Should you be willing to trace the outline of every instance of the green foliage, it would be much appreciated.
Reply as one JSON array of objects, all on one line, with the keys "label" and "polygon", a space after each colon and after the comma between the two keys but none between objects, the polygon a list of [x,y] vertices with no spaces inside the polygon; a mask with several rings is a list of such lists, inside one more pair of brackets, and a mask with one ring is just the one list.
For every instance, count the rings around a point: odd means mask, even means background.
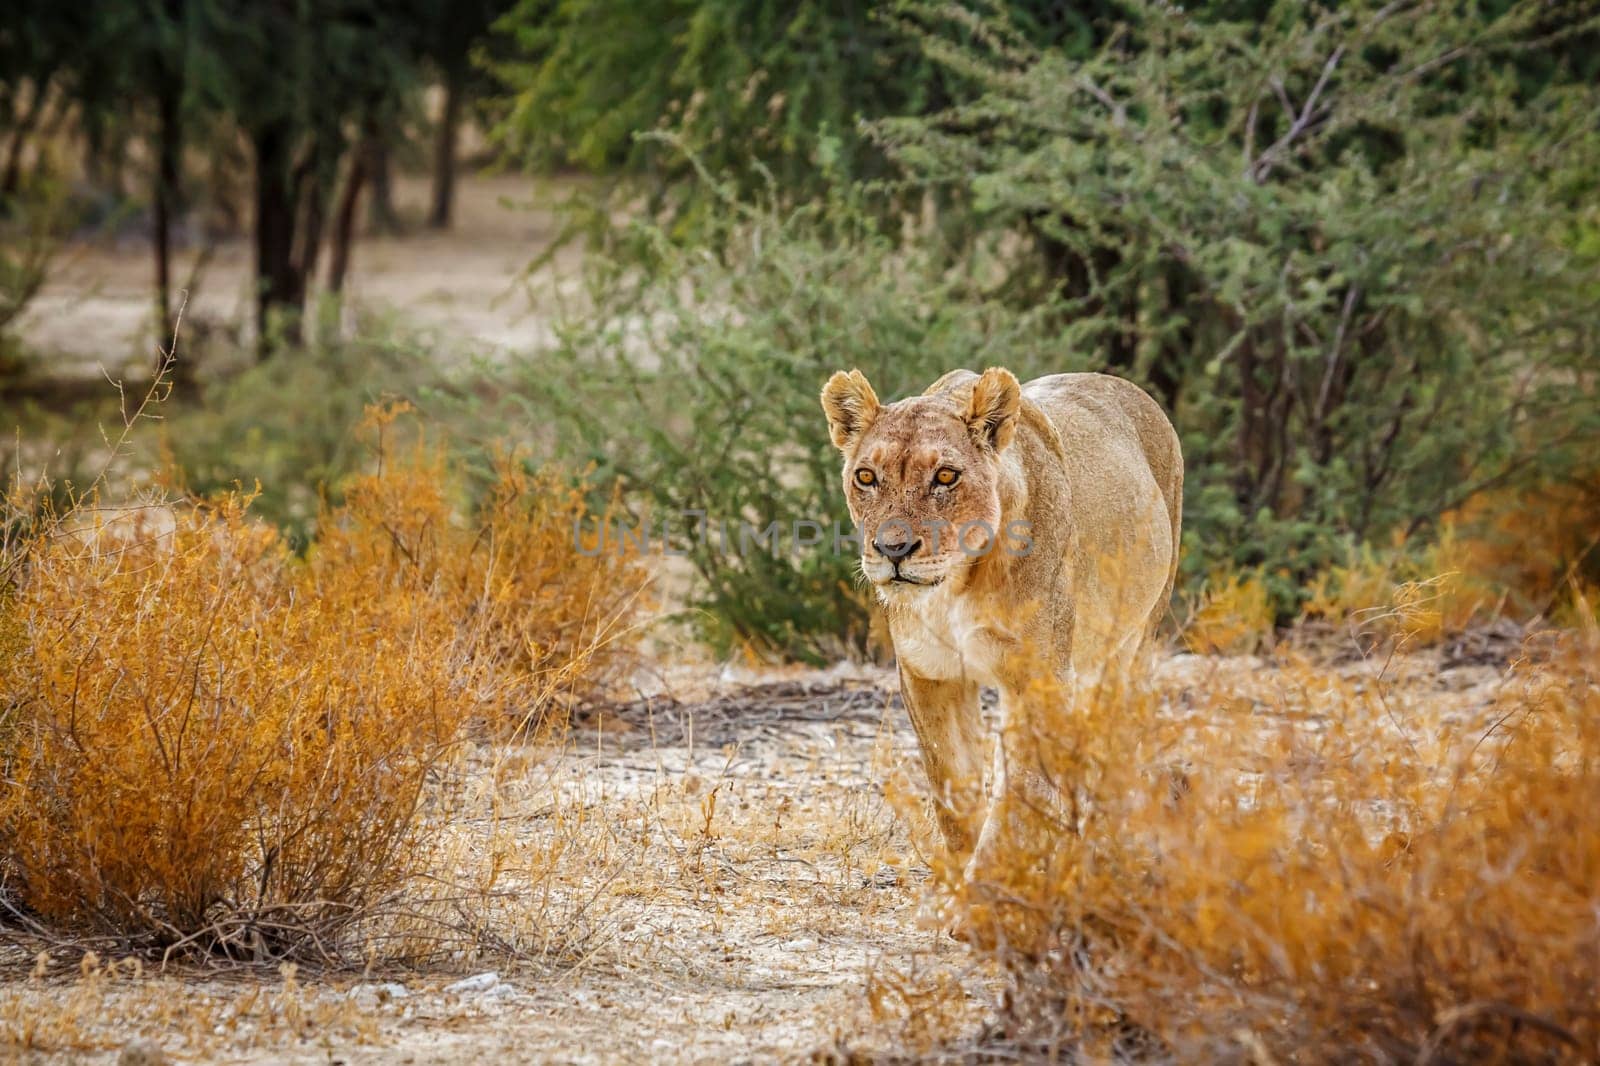
[{"label": "green foliage", "polygon": [[[833,523],[848,531],[837,453],[829,442],[818,396],[823,381],[836,368],[862,368],[886,401],[920,391],[950,367],[1004,364],[1023,372],[1073,369],[1068,359],[1052,354],[1034,320],[973,296],[964,277],[939,273],[934,255],[916,246],[904,249],[876,232],[859,203],[837,200],[799,210],[735,206],[722,188],[715,241],[723,256],[680,248],[661,225],[640,221],[627,228],[634,254],[623,260],[595,258],[589,280],[590,307],[560,324],[555,350],[517,366],[512,387],[533,423],[571,460],[596,465],[599,485],[619,479],[640,525],[648,521],[653,535],[665,521],[698,577],[693,596],[704,631],[714,644],[816,660],[865,647],[865,598],[855,582],[858,546],[833,544]],[[777,551],[736,541],[740,520],[762,529],[777,521],[783,538]],[[790,536],[795,521],[814,521],[824,528],[822,545],[796,549]],[[705,512],[711,533],[698,538],[690,511]],[[724,528],[734,547],[726,554],[719,549]]]},{"label": "green foliage", "polygon": [[[748,201],[779,191],[789,205],[809,200],[836,183],[884,178],[894,173],[878,146],[861,134],[862,119],[927,112],[949,103],[962,84],[897,26],[894,3],[839,3],[828,0],[655,0],[622,6],[598,0],[522,0],[498,24],[516,56],[493,66],[511,96],[497,134],[512,150],[536,165],[568,163],[621,176],[628,194],[642,183],[652,196],[651,207],[676,218],[678,234],[713,240],[717,222],[699,235],[696,220],[718,206],[675,145],[686,145],[697,161]],[[1075,5],[1067,12],[1060,3],[1021,0],[1010,7],[1034,42],[1078,52],[1095,40],[1097,23],[1114,6],[1099,2]]]},{"label": "green foliage", "polygon": [[920,11],[925,48],[983,92],[937,115],[878,122],[876,140],[924,188],[939,191],[973,212],[978,247],[1025,246],[1009,263],[1002,291],[1020,306],[1060,297],[1071,350],[1094,353],[1100,366],[1144,380],[1177,415],[1190,473],[1186,536],[1190,574],[1222,566],[1263,566],[1285,611],[1306,576],[1340,557],[1347,542],[1418,528],[1482,488],[1581,460],[1600,438],[1595,390],[1600,344],[1593,174],[1600,170],[1600,90],[1575,67],[1596,24],[1579,10],[1520,3],[1497,17],[1456,7],[1284,4],[1231,21],[1223,7],[1200,19],[1164,5],[1133,4],[1125,27],[1083,59],[1036,48],[1004,22],[944,6]]},{"label": "green foliage", "polygon": [[912,44],[874,16],[871,6],[822,3],[775,4],[765,0],[660,0],[622,7],[593,0],[524,0],[500,23],[527,59],[500,70],[515,97],[502,133],[536,160],[574,162],[594,169],[620,167],[639,173],[667,169],[679,178],[688,174],[682,156],[634,138],[637,132],[671,130],[686,140],[711,169],[750,183],[757,178],[749,164],[758,159],[786,186],[798,182],[813,190],[825,171],[856,173],[872,169],[853,130],[857,113],[882,114],[903,110],[929,89],[929,68]]}]

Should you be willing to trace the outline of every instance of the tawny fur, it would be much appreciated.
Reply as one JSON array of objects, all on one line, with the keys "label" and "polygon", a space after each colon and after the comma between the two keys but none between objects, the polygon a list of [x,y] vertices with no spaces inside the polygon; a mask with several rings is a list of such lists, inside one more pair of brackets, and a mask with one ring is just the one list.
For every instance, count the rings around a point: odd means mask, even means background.
[{"label": "tawny fur", "polygon": [[[884,607],[908,711],[916,729],[945,840],[952,852],[980,868],[1017,804],[1059,803],[1059,776],[996,749],[986,805],[982,781],[989,743],[979,712],[979,685],[993,685],[1001,691],[1002,736],[1028,735],[1052,708],[1033,706],[1042,691],[1060,695],[1130,668],[1167,609],[1178,560],[1183,472],[1178,437],[1158,404],[1133,383],[1100,374],[1053,374],[1020,386],[1009,370],[951,371],[919,396],[883,406],[860,371],[834,373],[821,394],[832,440],[844,455],[843,482],[852,516],[864,529],[862,567]],[[985,554],[976,552],[983,528],[999,534],[1000,542]],[[955,532],[968,522],[971,535],[965,551]],[[956,472],[952,485],[939,484],[940,470]],[[895,563],[894,554],[914,542],[918,548]],[[1041,669],[1053,675],[1040,686]]]}]

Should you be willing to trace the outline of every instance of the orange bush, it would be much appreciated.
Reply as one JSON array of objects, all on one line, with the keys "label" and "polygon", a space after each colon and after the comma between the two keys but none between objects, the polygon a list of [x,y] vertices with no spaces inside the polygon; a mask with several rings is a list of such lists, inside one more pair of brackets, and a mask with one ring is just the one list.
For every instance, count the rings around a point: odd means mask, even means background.
[{"label": "orange bush", "polygon": [[1419,550],[1408,551],[1400,543],[1386,553],[1364,548],[1354,553],[1348,564],[1330,567],[1310,585],[1301,619],[1343,625],[1377,639],[1400,637],[1410,644],[1429,645],[1495,619],[1506,607],[1507,593],[1497,578],[1476,567],[1472,553],[1474,542],[1462,537],[1453,525],[1445,525],[1438,540]]},{"label": "orange bush", "polygon": [[1460,536],[1460,565],[1465,572],[1490,580],[1506,591],[1513,608],[1522,613],[1571,606],[1570,593],[1575,588],[1600,586],[1600,470],[1532,488],[1479,493],[1444,521],[1447,528],[1454,528]]},{"label": "orange bush", "polygon": [[1225,575],[1214,575],[1202,590],[1197,607],[1182,630],[1182,639],[1189,650],[1198,654],[1250,654],[1271,644],[1275,619],[1273,606],[1265,582],[1259,572]]},{"label": "orange bush", "polygon": [[1587,476],[1530,489],[1481,492],[1441,520],[1434,539],[1422,546],[1398,541],[1386,552],[1363,547],[1345,565],[1332,567],[1309,586],[1303,610],[1304,619],[1345,624],[1383,636],[1399,635],[1419,644],[1433,643],[1504,615],[1523,619],[1540,614],[1561,623],[1582,621],[1573,613],[1582,599],[1594,603],[1593,590],[1600,586],[1600,476]]},{"label": "orange bush", "polygon": [[[0,598],[0,716],[0,889],[54,927],[114,936],[133,946],[208,950],[246,959],[342,950],[341,932],[404,898],[430,860],[441,817],[419,818],[422,799],[449,800],[432,782],[473,721],[541,718],[565,696],[593,693],[627,661],[624,648],[639,612],[645,575],[637,560],[579,553],[573,529],[589,517],[581,490],[553,474],[528,475],[508,457],[478,514],[463,520],[441,455],[421,443],[405,463],[386,462],[351,486],[345,506],[327,511],[307,560],[296,560],[274,530],[247,517],[247,500],[233,494],[203,504],[129,510],[114,520],[92,507],[29,543]],[[375,413],[380,429],[398,412]]]},{"label": "orange bush", "polygon": [[373,587],[345,596],[308,595],[275,532],[247,520],[244,501],[228,496],[207,507],[177,509],[166,530],[147,512],[44,543],[29,562],[10,609],[25,646],[0,665],[0,685],[10,741],[4,756],[9,789],[0,806],[0,843],[22,902],[49,920],[167,946],[192,942],[240,956],[278,955],[388,895],[410,875],[412,816],[429,770],[445,757],[474,704],[469,677],[452,649],[454,621],[437,603]]}]

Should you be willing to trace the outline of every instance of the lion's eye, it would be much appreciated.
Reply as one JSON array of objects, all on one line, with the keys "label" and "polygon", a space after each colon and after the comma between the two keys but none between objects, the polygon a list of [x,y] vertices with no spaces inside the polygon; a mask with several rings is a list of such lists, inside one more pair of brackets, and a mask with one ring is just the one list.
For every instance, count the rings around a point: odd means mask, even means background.
[{"label": "lion's eye", "polygon": [[874,473],[868,469],[863,468],[857,470],[855,474],[855,479],[858,484],[864,486],[871,486],[875,484],[877,479]]},{"label": "lion's eye", "polygon": [[953,485],[959,478],[959,472],[949,467],[943,467],[938,470],[934,476],[935,483],[940,486],[946,486]]}]

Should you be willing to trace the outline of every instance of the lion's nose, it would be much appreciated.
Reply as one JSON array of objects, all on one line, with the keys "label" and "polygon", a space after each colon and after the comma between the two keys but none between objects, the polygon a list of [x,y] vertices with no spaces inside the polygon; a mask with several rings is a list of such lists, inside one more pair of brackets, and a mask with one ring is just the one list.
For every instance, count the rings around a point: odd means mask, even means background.
[{"label": "lion's nose", "polygon": [[892,561],[897,562],[913,554],[921,548],[923,542],[919,539],[911,542],[888,543],[878,540],[873,540],[873,546],[879,553]]}]

